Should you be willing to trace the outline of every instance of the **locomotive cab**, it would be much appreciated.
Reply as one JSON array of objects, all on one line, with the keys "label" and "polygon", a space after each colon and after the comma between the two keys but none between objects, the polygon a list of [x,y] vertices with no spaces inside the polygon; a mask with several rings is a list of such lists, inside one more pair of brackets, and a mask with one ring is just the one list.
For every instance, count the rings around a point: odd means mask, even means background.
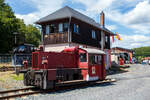
[{"label": "locomotive cab", "polygon": [[82,70],[83,79],[87,81],[92,81],[101,80],[105,79],[105,72],[104,57],[105,53],[103,51],[95,49],[85,48],[80,50],[79,51],[80,58],[79,61],[79,66],[80,68],[84,68],[87,70]]}]

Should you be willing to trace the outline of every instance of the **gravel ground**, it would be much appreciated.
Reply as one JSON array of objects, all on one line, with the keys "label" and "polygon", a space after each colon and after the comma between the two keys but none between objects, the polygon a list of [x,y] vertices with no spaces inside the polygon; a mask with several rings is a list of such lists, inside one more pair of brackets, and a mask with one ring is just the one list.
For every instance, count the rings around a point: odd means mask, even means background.
[{"label": "gravel ground", "polygon": [[59,92],[51,93],[43,95],[41,94],[34,96],[29,96],[25,98],[19,98],[16,100],[150,100],[150,66],[148,65],[135,64],[128,68],[129,72],[117,74],[107,76],[109,77],[107,78],[113,78],[117,79],[117,82],[103,84],[92,86],[87,87],[78,89],[71,90],[67,90]]},{"label": "gravel ground", "polygon": [[0,72],[0,91],[10,89],[22,88],[25,87],[23,83],[23,80],[17,80],[13,79],[12,74],[14,76],[15,75],[13,71],[10,71],[6,72]]}]

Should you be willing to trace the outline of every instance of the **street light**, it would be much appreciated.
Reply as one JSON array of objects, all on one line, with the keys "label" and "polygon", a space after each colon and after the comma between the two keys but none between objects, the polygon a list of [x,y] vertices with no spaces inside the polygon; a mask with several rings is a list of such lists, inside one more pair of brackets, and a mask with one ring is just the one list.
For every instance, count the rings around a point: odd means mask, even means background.
[{"label": "street light", "polygon": [[15,32],[13,33],[15,36],[15,46],[17,41],[16,35],[19,33]]},{"label": "street light", "polygon": [[[14,60],[15,70],[16,72],[16,52],[14,55]],[[17,40],[16,35],[19,33],[15,32],[13,33],[15,36],[15,44],[16,46]]]}]

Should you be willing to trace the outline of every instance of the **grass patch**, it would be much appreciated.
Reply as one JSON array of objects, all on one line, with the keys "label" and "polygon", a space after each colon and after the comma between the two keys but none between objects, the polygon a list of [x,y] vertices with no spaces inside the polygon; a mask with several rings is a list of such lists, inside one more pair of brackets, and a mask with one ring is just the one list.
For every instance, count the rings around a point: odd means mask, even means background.
[{"label": "grass patch", "polygon": [[2,79],[0,79],[0,82],[6,82]]},{"label": "grass patch", "polygon": [[15,74],[13,74],[11,75],[12,79],[16,80],[20,81],[18,80],[23,80],[23,74],[19,74],[18,76]]},{"label": "grass patch", "polygon": [[10,79],[10,75],[13,73],[9,71],[7,72],[0,72],[0,81],[4,81]]}]

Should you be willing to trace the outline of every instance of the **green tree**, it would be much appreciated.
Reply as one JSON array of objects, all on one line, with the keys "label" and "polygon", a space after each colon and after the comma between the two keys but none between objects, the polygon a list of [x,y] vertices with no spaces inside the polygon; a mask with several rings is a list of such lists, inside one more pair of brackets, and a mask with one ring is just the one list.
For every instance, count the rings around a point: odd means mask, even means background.
[{"label": "green tree", "polygon": [[136,48],[133,49],[135,53],[134,55],[136,59],[138,59],[140,62],[142,58],[146,57],[150,57],[150,46],[146,47],[142,47]]},{"label": "green tree", "polygon": [[14,39],[15,37],[13,33],[16,32],[18,33],[17,38],[17,45],[24,43],[30,43],[36,45],[34,46],[38,46],[40,42],[40,33],[39,29],[38,29],[32,25],[25,25],[23,20],[18,18],[17,19],[15,15],[14,14],[14,13],[9,5],[4,2],[4,0],[0,0],[0,53],[3,53],[11,51],[15,45],[14,43]]},{"label": "green tree", "polygon": [[32,25],[27,25],[26,28],[25,39],[25,43],[35,44],[33,45],[38,46],[40,42],[41,35],[40,34],[40,30],[39,30],[35,27]]},{"label": "green tree", "polygon": [[11,33],[17,29],[17,27],[16,29],[15,24],[12,24],[16,22],[16,17],[15,17],[13,12],[10,7],[6,4],[5,5],[4,0],[0,0],[0,52],[2,52],[9,51],[12,47],[13,45],[12,43],[13,39],[12,41],[13,34]]}]

